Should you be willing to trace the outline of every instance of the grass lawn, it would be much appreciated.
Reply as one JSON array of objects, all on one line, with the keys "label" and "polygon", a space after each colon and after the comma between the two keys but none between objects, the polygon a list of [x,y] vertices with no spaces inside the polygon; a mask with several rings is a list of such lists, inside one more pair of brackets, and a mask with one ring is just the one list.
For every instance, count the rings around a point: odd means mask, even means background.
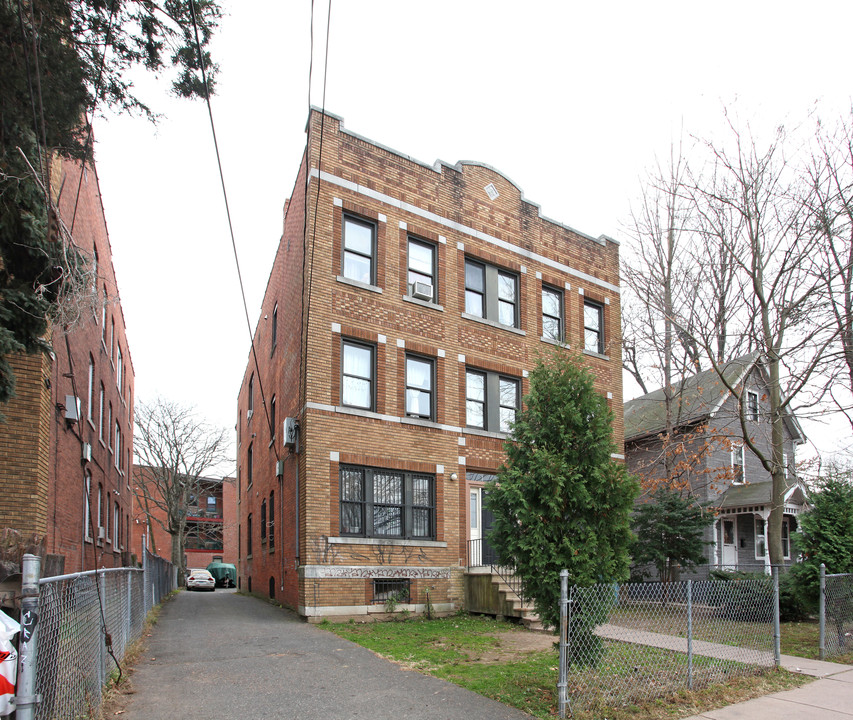
[{"label": "grass lawn", "polygon": [[[784,654],[813,659],[817,659],[819,655],[819,625],[817,621],[807,622],[783,623],[781,627],[781,652]],[[828,661],[853,665],[853,652],[827,658]]]},{"label": "grass lawn", "polygon": [[[515,625],[480,616],[458,615],[433,621],[414,617],[403,621],[338,624],[324,622],[320,626],[409,668],[433,675],[522,710],[537,718],[551,718],[557,715],[556,689],[558,660],[553,637],[529,632]],[[610,720],[654,720],[685,717],[710,709],[797,686],[811,679],[781,671],[771,671],[763,674],[731,675],[737,668],[722,668],[705,659],[695,658],[697,684],[719,682],[694,691],[669,689],[667,674],[683,682],[683,656],[667,651],[619,643],[608,644],[606,659],[594,672],[584,668],[569,674],[570,694],[596,689],[598,700],[584,710],[576,701],[573,705],[575,720],[606,717]],[[631,692],[644,689],[653,680],[666,696],[651,702],[632,699]],[[621,655],[630,655],[628,671]]]}]

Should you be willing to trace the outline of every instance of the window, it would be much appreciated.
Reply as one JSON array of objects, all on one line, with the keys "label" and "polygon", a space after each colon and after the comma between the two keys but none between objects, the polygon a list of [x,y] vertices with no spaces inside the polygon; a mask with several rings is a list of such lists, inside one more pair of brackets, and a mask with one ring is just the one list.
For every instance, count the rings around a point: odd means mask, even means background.
[{"label": "window", "polygon": [[97,508],[98,539],[100,539],[100,531],[104,525],[103,500],[103,486],[100,482],[98,485]]},{"label": "window", "polygon": [[783,516],[781,532],[781,536],[783,555],[783,559],[790,559],[790,534],[789,519],[784,517]]},{"label": "window", "polygon": [[104,387],[103,383],[100,383],[99,392],[99,425],[98,429],[100,442],[103,442],[104,438],[104,396]]},{"label": "window", "polygon": [[120,349],[117,345],[116,375],[116,384],[121,394],[122,386],[122,373],[123,369],[122,354]]},{"label": "window", "polygon": [[434,375],[434,364],[431,359],[408,355],[406,355],[406,414],[411,417],[417,417],[430,420],[434,419],[434,403],[433,399]]},{"label": "window", "polygon": [[764,560],[766,553],[766,537],[765,530],[766,524],[763,518],[756,516],[755,519],[755,558],[758,560]]},{"label": "window", "polygon": [[408,603],[410,599],[410,579],[375,578],[373,581],[373,604],[394,603]]},{"label": "window", "polygon": [[251,418],[253,414],[254,402],[253,395],[254,397],[254,376],[253,373],[250,377],[248,385],[248,399],[247,420]]},{"label": "window", "polygon": [[90,422],[93,422],[94,386],[94,372],[95,370],[93,357],[90,355],[89,359],[88,372],[87,408],[87,417]]},{"label": "window", "polygon": [[341,405],[371,410],[375,407],[373,403],[374,393],[373,383],[374,369],[374,350],[373,346],[348,340],[342,340],[342,352]]},{"label": "window", "polygon": [[253,481],[253,443],[250,443],[247,453],[247,486],[251,485]]},{"label": "window", "polygon": [[116,423],[115,428],[115,447],[114,464],[117,470],[121,470],[122,454],[122,444],[121,446],[122,439],[120,427],[117,421]]},{"label": "window", "polygon": [[409,295],[425,301],[437,302],[436,265],[436,249],[433,244],[410,237],[408,241],[408,266],[407,285]]},{"label": "window", "polygon": [[208,495],[206,499],[206,508],[208,517],[218,517],[219,515],[217,508],[217,501],[216,496],[212,495]]},{"label": "window", "polygon": [[510,432],[519,406],[520,392],[519,379],[487,372],[468,369],[466,373],[466,426],[500,432]]},{"label": "window", "polygon": [[784,478],[788,478],[789,471],[788,468],[789,467],[788,462],[788,454],[783,452],[783,463],[782,461]]},{"label": "window", "polygon": [[111,363],[114,359],[114,349],[115,327],[115,322],[114,318],[111,318],[110,337],[110,346],[109,350]]},{"label": "window", "polygon": [[588,351],[600,354],[604,354],[603,321],[603,307],[599,304],[585,299],[584,304],[584,349]]},{"label": "window", "polygon": [[731,462],[733,483],[737,484],[741,484],[745,482],[744,446],[740,444],[736,444],[732,446],[731,453]]},{"label": "window", "polygon": [[103,292],[103,300],[101,316],[102,337],[101,337],[103,345],[106,345],[106,310],[108,299],[106,287],[104,285]]},{"label": "window", "polygon": [[260,530],[261,543],[264,544],[266,543],[267,526],[267,513],[266,498],[261,503]]},{"label": "window", "polygon": [[563,295],[562,291],[549,287],[542,286],[542,338],[560,342],[564,339],[563,307]]},{"label": "window", "polygon": [[250,556],[252,555],[252,515],[253,514],[249,513],[247,519],[247,540],[246,544],[247,550],[247,555]]},{"label": "window", "polygon": [[106,426],[107,440],[109,449],[112,450],[112,437],[111,433],[112,423],[112,406],[111,401],[108,405],[108,412]]},{"label": "window", "polygon": [[747,419],[751,421],[758,421],[759,417],[759,402],[758,393],[753,391],[747,391]]},{"label": "window", "polygon": [[271,491],[269,498],[269,521],[268,539],[270,548],[274,548],[275,536],[275,514],[274,495],[274,491]]},{"label": "window", "polygon": [[515,274],[466,258],[465,267],[465,314],[492,321],[510,327],[518,327],[519,322],[518,299],[518,279]]},{"label": "window", "polygon": [[98,275],[99,256],[96,248],[93,248],[92,275],[91,280],[92,284],[91,286],[91,290],[96,293],[96,287]]},{"label": "window", "polygon": [[345,278],[371,285],[375,282],[374,256],[375,250],[375,227],[373,223],[348,216],[344,216],[343,223],[343,251],[342,274]]},{"label": "window", "polygon": [[270,406],[270,415],[271,441],[275,438],[276,434],[276,397],[274,394],[271,399]]},{"label": "window", "polygon": [[341,509],[340,530],[342,535],[419,539],[435,539],[435,476],[417,473],[350,466],[342,466],[340,472]]},{"label": "window", "polygon": [[278,307],[276,302],[273,310],[272,317],[271,340],[271,348],[274,350],[277,344]]},{"label": "window", "polygon": [[90,541],[92,540],[91,533],[91,483],[92,478],[91,473],[88,469],[85,472],[85,489],[86,491],[84,501],[85,511],[84,530],[85,538]]},{"label": "window", "polygon": [[115,549],[118,549],[120,533],[120,511],[118,502],[116,501],[113,506],[112,535],[112,542]]}]

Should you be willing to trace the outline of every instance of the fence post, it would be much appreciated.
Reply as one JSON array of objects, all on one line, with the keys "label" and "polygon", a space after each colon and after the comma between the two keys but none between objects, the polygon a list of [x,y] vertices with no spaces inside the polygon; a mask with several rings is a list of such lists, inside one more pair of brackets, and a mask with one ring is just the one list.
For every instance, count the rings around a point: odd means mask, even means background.
[{"label": "fence post", "polygon": [[125,626],[125,641],[124,648],[125,650],[131,641],[132,631],[133,600],[132,585],[132,572],[130,569],[126,569],[126,603]]},{"label": "fence post", "polygon": [[779,566],[772,566],[773,584],[773,624],[774,646],[774,661],[777,668],[781,667],[781,641],[780,618],[780,595]]},{"label": "fence post", "polygon": [[30,554],[23,554],[22,566],[21,633],[18,652],[18,674],[15,701],[17,720],[33,720],[35,705],[41,701],[40,695],[35,695],[37,666],[37,626],[39,607],[39,591],[40,557]]},{"label": "fence post", "polygon": [[560,601],[560,630],[559,653],[558,700],[559,718],[566,718],[567,696],[567,653],[568,631],[568,571],[564,568],[560,573],[561,590]]},{"label": "fence post", "polygon": [[826,594],[826,567],[824,563],[821,563],[820,568],[819,597],[819,660],[825,660],[826,651],[825,640],[826,604],[825,600]]},{"label": "fence post", "polygon": [[98,686],[100,691],[103,687],[106,681],[106,629],[105,620],[107,616],[107,610],[105,593],[106,589],[105,574],[103,571],[98,571],[95,579],[98,584],[99,590],[100,616],[99,614],[99,639]]},{"label": "fence post", "polygon": [[693,690],[693,629],[692,606],[692,580],[688,579],[687,582],[687,647],[688,679],[688,689]]}]

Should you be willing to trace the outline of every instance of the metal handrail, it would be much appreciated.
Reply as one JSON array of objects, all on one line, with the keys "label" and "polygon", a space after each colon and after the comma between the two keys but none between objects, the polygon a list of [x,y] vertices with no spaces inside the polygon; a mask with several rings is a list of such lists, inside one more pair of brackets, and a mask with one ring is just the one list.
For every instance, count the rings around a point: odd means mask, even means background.
[{"label": "metal handrail", "polygon": [[508,587],[520,600],[524,601],[524,583],[522,578],[517,574],[514,566],[499,564],[492,548],[483,546],[483,539],[470,539],[468,543],[468,567],[489,567],[491,572],[499,576]]}]

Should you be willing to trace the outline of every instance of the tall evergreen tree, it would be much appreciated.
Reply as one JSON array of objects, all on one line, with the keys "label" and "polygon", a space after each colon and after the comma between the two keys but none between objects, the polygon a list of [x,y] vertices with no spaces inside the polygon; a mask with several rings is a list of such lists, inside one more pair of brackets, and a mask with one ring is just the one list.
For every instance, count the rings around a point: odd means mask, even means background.
[{"label": "tall evergreen tree", "polygon": [[568,569],[570,583],[580,585],[627,579],[631,536],[629,517],[639,485],[626,473],[624,465],[611,457],[616,451],[612,436],[612,416],[605,399],[594,387],[592,374],[564,350],[555,350],[550,356],[540,359],[529,375],[530,389],[516,418],[510,440],[504,445],[507,458],[489,492],[488,502],[495,518],[490,540],[503,562],[514,566],[524,582],[525,592],[534,602],[537,612],[545,625],[556,626],[559,620],[560,570]]},{"label": "tall evergreen tree", "polygon": [[632,551],[634,563],[638,565],[653,565],[664,583],[675,580],[679,568],[689,570],[708,561],[704,556],[704,548],[708,543],[702,539],[703,529],[714,522],[714,514],[705,510],[678,491],[662,486],[653,493],[648,501],[637,508],[632,523],[636,538]]}]

